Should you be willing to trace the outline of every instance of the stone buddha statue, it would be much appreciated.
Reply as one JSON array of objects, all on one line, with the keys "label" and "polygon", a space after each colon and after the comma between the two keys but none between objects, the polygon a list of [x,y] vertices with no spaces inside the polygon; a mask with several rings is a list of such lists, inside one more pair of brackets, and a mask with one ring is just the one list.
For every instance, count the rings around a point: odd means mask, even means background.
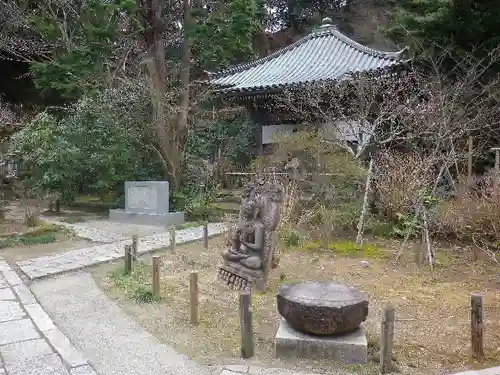
[{"label": "stone buddha statue", "polygon": [[262,268],[262,261],[265,239],[265,229],[259,216],[260,210],[258,204],[253,200],[246,200],[241,207],[241,215],[235,231],[233,231],[230,247],[222,251],[222,257],[227,261],[236,262],[249,269],[258,270]]},{"label": "stone buddha statue", "polygon": [[249,183],[242,194],[238,222],[232,229],[226,249],[221,252],[224,263],[219,270],[219,278],[232,285],[238,285],[239,289],[250,284],[256,284],[257,288],[263,290],[267,282],[267,277],[272,265],[271,261],[274,257],[275,239],[275,231],[279,222],[281,206],[284,196],[284,191],[282,185],[274,184],[260,180]]}]

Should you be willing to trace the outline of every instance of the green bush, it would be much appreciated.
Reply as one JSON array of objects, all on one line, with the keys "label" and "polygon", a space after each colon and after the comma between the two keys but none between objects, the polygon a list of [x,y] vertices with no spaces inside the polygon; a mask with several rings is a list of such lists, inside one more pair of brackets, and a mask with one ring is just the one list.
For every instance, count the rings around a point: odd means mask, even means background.
[{"label": "green bush", "polygon": [[127,180],[152,180],[164,178],[164,171],[157,154],[151,146],[152,130],[143,119],[150,117],[150,100],[147,88],[139,82],[125,82],[116,89],[112,88],[84,97],[67,109],[62,118],[46,111],[39,114],[21,130],[12,137],[10,152],[23,160],[31,173],[24,178],[29,181],[31,186],[59,194],[63,201],[72,202],[78,193],[95,194],[112,191],[123,192],[123,182]]},{"label": "green bush", "polygon": [[36,235],[27,234],[21,235],[14,235],[0,238],[0,248],[5,248],[19,246],[25,246],[45,244],[56,242],[56,232],[47,232],[42,234]]},{"label": "green bush", "polygon": [[376,245],[372,244],[368,244],[358,245],[352,241],[336,241],[328,244],[328,249],[334,253],[334,254],[349,257],[381,258],[383,254],[380,249]]}]

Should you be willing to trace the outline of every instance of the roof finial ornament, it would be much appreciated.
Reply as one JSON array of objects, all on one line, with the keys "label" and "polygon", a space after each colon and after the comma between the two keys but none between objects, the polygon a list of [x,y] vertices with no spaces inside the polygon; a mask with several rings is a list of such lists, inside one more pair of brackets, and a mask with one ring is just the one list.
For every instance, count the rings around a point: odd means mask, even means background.
[{"label": "roof finial ornament", "polygon": [[333,22],[331,18],[330,17],[326,17],[322,20],[321,25],[324,27],[328,27],[333,25]]}]

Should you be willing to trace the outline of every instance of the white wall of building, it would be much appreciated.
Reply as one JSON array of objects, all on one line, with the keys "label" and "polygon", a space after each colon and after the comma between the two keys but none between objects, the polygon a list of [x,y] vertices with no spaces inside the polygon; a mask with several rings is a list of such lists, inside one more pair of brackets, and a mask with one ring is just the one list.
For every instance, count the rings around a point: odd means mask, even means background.
[{"label": "white wall of building", "polygon": [[262,126],[262,141],[263,145],[270,144],[274,143],[274,137],[279,134],[290,134],[296,131],[299,131],[305,127],[299,124],[281,124],[279,125],[270,125]]},{"label": "white wall of building", "polygon": [[[371,126],[367,122],[363,125],[359,122],[355,121],[337,120],[332,122],[324,123],[320,127],[326,137],[330,137],[338,139],[343,139],[347,141],[357,143],[361,145],[369,140],[371,133]],[[273,143],[273,137],[280,133],[289,134],[304,129],[304,126],[300,124],[283,124],[279,125],[268,125],[262,127],[262,142],[264,145]]]}]

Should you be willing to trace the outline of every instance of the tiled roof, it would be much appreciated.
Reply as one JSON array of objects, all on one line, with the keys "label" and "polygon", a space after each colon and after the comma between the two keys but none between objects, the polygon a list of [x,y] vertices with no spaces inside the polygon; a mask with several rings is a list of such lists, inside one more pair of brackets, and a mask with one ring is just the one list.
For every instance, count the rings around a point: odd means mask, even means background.
[{"label": "tiled roof", "polygon": [[288,86],[332,80],[343,80],[353,73],[377,70],[401,64],[406,61],[402,58],[402,51],[397,52],[386,52],[378,51],[362,45],[344,35],[332,24],[330,19],[325,19],[322,26],[316,29],[312,33],[292,44],[268,56],[249,63],[239,65],[212,75],[210,83],[218,92],[248,93],[283,88]]}]

